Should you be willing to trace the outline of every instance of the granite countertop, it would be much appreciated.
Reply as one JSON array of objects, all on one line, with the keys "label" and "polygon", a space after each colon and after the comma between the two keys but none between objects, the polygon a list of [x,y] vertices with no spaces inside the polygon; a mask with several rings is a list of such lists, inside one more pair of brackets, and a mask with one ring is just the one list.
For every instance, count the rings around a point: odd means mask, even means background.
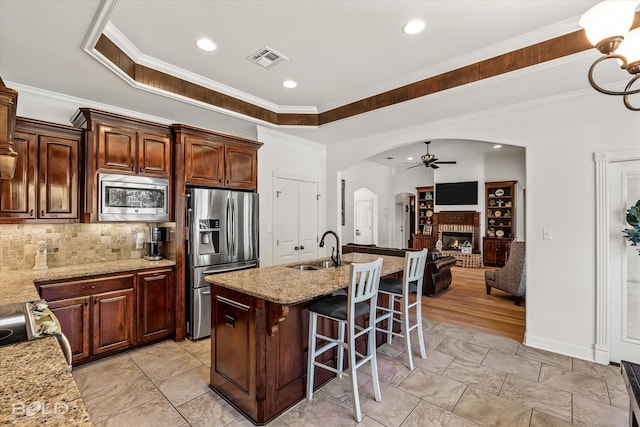
[{"label": "granite countertop", "polygon": [[[29,426],[43,424],[77,426],[92,425],[79,391],[67,367],[64,355],[55,337],[48,337],[32,341],[0,347],[0,424],[22,425]],[[0,305],[36,300],[40,298],[33,282],[63,279],[128,271],[175,266],[175,260],[148,261],[143,259],[105,262],[59,267],[36,271],[30,270],[3,271],[0,277]]]},{"label": "granite countertop", "polygon": [[62,426],[93,426],[72,374],[68,370],[63,353],[55,337],[48,337],[28,342],[0,347],[0,424],[8,424],[20,426],[28,426],[48,424]]},{"label": "granite countertop", "polygon": [[128,260],[103,262],[59,267],[36,271],[30,270],[3,271],[0,276],[0,305],[36,300],[40,298],[36,288],[33,282],[63,279],[93,275],[113,273],[124,271],[138,270],[171,266],[175,265],[175,261],[166,259],[158,261],[148,261],[141,258]]},{"label": "granite countertop", "polygon": [[350,263],[362,263],[374,261],[379,257],[383,258],[382,276],[398,272],[404,269],[405,257],[400,257],[359,253],[351,253],[343,255],[341,267],[316,270],[298,270],[287,266],[311,263],[329,259],[325,258],[291,264],[263,267],[207,276],[205,280],[210,283],[234,290],[275,303],[289,305],[298,304],[347,287],[350,282]]}]

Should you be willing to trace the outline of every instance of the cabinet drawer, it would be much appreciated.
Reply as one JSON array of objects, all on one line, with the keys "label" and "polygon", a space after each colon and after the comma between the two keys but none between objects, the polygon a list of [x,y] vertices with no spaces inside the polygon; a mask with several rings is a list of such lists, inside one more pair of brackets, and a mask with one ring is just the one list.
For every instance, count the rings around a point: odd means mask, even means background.
[{"label": "cabinet drawer", "polygon": [[134,276],[133,272],[114,276],[95,278],[82,278],[77,280],[42,284],[38,284],[38,286],[41,297],[48,301],[77,296],[91,295],[111,291],[133,288],[134,282]]}]

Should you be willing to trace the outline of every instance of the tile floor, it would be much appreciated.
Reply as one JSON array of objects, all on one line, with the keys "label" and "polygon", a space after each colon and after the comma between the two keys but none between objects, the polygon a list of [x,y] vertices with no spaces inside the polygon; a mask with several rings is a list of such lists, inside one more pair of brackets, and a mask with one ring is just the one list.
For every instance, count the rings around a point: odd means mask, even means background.
[{"label": "tile floor", "polygon": [[[360,397],[364,417],[361,426],[517,426],[548,427],[573,425],[590,426],[628,426],[628,398],[619,369],[530,348],[510,339],[425,319],[423,323],[428,353],[425,360],[414,354],[415,371],[410,372],[406,366],[403,341],[399,339],[378,349],[378,357],[383,403],[374,401],[368,366],[359,371]],[[209,340],[177,342],[167,341],[79,367],[72,372],[96,426],[229,426],[252,426],[250,422],[208,388]],[[333,380],[317,391],[312,401],[303,400],[268,425],[272,427],[295,426],[356,426],[351,407],[352,400],[348,378]]]}]

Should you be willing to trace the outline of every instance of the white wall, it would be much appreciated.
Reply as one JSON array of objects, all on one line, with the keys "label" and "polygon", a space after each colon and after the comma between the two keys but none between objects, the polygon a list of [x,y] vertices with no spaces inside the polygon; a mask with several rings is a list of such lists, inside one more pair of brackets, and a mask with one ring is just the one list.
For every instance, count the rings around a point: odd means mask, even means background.
[{"label": "white wall", "polygon": [[[392,234],[392,224],[394,205],[394,194],[392,190],[391,168],[370,162],[360,162],[342,171],[342,177],[345,181],[345,226],[341,226],[341,243],[355,242],[354,227],[354,193],[357,189],[366,188],[370,190],[378,196],[378,238],[377,245],[382,246],[392,246],[393,239]],[[326,213],[334,212],[328,209]],[[329,229],[335,229],[332,225]]]},{"label": "white wall", "polygon": [[[291,136],[269,128],[257,126],[258,141],[265,143],[258,152],[258,178],[260,198],[260,265],[265,266],[273,265],[274,244],[273,231],[273,209],[274,175],[295,179],[310,180],[317,180],[320,196],[318,218],[318,233],[321,234],[325,228],[325,215],[326,209],[325,186],[326,150],[325,146],[296,137]],[[321,248],[318,253],[323,253]]]},{"label": "white wall", "polygon": [[[458,118],[435,123],[427,123],[422,127],[399,130],[397,138],[389,134],[331,145],[327,153],[327,176],[330,180],[336,173],[363,159],[414,140],[446,138],[476,140],[526,147],[527,218],[525,223],[527,238],[527,311],[526,342],[533,346],[590,360],[594,360],[595,328],[595,171],[593,156],[594,151],[609,151],[637,148],[640,129],[638,114],[626,109],[618,98],[600,94],[589,88],[573,94]],[[336,210],[336,194],[328,192],[327,213]],[[542,229],[552,229],[554,240],[542,240]]]}]

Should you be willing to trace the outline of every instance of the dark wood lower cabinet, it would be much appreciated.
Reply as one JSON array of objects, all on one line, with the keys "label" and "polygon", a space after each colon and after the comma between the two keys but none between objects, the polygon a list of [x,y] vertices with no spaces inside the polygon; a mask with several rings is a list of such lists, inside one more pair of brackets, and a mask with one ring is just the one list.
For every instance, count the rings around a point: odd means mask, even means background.
[{"label": "dark wood lower cabinet", "polygon": [[[210,387],[248,417],[257,425],[263,425],[303,398],[305,394],[308,347],[308,332],[309,314],[305,303],[283,306],[212,284],[211,382]],[[334,337],[338,336],[335,322],[319,318],[319,333]],[[335,376],[331,371],[315,369],[314,389],[320,386]],[[337,352],[327,352],[320,360],[335,368]],[[363,354],[366,350],[366,336],[357,339],[357,350]],[[379,336],[377,340],[380,345],[385,341]],[[358,323],[369,321],[363,318]]]},{"label": "dark wood lower cabinet", "polygon": [[62,331],[65,335],[70,343],[72,355],[72,362],[77,362],[90,356],[90,297],[79,297],[54,301],[49,303],[49,307],[61,323]]},{"label": "dark wood lower cabinet", "polygon": [[42,298],[47,300],[50,308],[60,322],[62,331],[69,341],[72,349],[72,360],[74,364],[87,362],[125,350],[137,345],[161,339],[170,336],[174,333],[174,268],[170,267],[151,270],[141,270],[55,281],[40,282],[36,284]]},{"label": "dark wood lower cabinet", "polygon": [[156,340],[163,337],[170,336],[173,332],[174,318],[174,274],[172,269],[166,269],[155,271],[142,273],[138,273],[136,286],[137,292],[137,341],[141,343]]},{"label": "dark wood lower cabinet", "polygon": [[135,344],[134,327],[135,322],[134,311],[134,288],[96,295],[92,297],[92,310],[93,344],[92,352],[94,355],[130,346]]},{"label": "dark wood lower cabinet", "polygon": [[483,249],[484,265],[488,266],[503,267],[507,261],[510,249],[511,239],[505,238],[486,238],[485,236],[483,243]]}]

